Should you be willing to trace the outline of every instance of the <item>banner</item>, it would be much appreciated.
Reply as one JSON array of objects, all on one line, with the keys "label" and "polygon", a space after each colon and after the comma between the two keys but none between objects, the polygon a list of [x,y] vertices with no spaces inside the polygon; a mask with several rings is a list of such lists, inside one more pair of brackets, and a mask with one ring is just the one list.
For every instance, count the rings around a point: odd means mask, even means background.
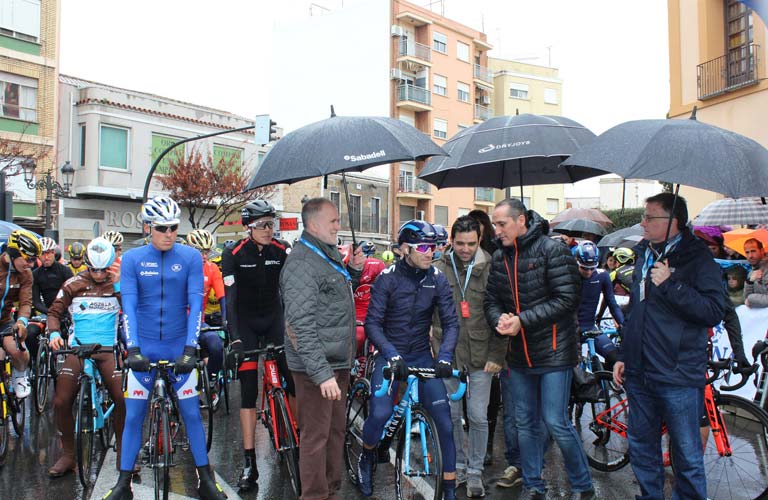
[{"label": "banner", "polygon": [[[751,350],[756,341],[766,338],[766,330],[768,330],[768,308],[749,308],[743,305],[735,308],[741,325],[744,349],[748,359],[752,361]],[[722,324],[715,328],[712,340],[713,346],[713,359],[723,359],[732,355],[732,351],[726,330]],[[737,391],[728,392],[745,398],[751,401],[755,398],[756,388],[753,382],[754,377],[743,387]],[[740,376],[732,374],[731,379],[726,385],[732,385],[740,380]],[[719,380],[714,385],[718,387],[726,382]]]}]

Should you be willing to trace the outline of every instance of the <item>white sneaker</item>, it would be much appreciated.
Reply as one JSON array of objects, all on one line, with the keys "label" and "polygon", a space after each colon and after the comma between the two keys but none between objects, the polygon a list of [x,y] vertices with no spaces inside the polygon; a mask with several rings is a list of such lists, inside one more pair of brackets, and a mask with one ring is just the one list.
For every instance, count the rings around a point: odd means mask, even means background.
[{"label": "white sneaker", "polygon": [[14,378],[13,376],[14,386],[14,390],[15,394],[18,399],[23,399],[29,396],[31,392],[31,385],[26,370],[22,372],[14,372]]}]

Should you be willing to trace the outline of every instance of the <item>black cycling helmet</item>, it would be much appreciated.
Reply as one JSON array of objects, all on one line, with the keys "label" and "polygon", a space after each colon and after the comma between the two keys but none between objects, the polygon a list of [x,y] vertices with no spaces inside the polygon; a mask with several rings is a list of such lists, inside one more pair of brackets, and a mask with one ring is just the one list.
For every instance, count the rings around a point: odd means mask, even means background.
[{"label": "black cycling helmet", "polygon": [[437,241],[437,237],[436,232],[432,224],[422,220],[410,220],[403,224],[398,231],[398,244],[409,243],[417,244],[418,243],[430,243],[435,244]]},{"label": "black cycling helmet", "polygon": [[592,241],[582,241],[574,248],[573,253],[580,267],[589,269],[593,269],[597,267],[599,260],[599,249]]},{"label": "black cycling helmet", "polygon": [[252,222],[259,218],[268,216],[270,217],[274,217],[276,213],[274,208],[268,201],[259,199],[249,203],[242,208],[241,213],[241,217],[242,225],[246,226]]},{"label": "black cycling helmet", "polygon": [[362,253],[367,257],[372,257],[376,252],[376,248],[375,244],[371,241],[366,241],[361,244],[362,249]]},{"label": "black cycling helmet", "polygon": [[71,259],[75,258],[76,259],[83,259],[85,254],[86,248],[81,242],[78,241],[73,243],[68,246],[67,251]]},{"label": "black cycling helmet", "polygon": [[449,237],[448,233],[445,227],[439,224],[433,224],[436,233],[437,245],[443,245],[447,244]]}]

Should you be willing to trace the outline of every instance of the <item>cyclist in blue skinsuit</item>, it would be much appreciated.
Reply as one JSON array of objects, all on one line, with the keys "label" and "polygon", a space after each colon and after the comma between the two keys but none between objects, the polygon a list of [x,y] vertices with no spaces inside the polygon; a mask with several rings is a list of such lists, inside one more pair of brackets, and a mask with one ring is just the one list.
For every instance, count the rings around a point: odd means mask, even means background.
[{"label": "cyclist in blue skinsuit", "polygon": [[203,288],[202,259],[199,252],[191,247],[175,244],[181,212],[176,202],[165,196],[157,196],[143,205],[141,214],[144,222],[151,226],[150,244],[125,253],[122,259],[120,283],[123,303],[124,329],[128,354],[125,364],[129,369],[126,396],[126,419],[122,442],[123,446],[118,483],[102,498],[112,500],[132,500],[131,479],[133,468],[142,440],[142,428],[156,372],[149,370],[149,363],[161,360],[175,360],[175,380],[173,385],[198,474],[198,492],[203,500],[217,500],[227,498],[216,482],[208,465],[205,436],[199,409],[195,350],[200,329]]}]

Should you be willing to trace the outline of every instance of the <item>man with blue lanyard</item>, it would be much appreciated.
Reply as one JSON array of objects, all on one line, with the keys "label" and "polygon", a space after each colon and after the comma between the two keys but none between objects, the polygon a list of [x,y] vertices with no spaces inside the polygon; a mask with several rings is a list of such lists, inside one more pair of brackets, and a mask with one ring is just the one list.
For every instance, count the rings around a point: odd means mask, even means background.
[{"label": "man with blue lanyard", "polygon": [[156,373],[150,370],[150,362],[173,360],[175,367],[173,386],[198,474],[198,493],[203,500],[217,500],[227,498],[214,479],[208,464],[205,435],[200,414],[197,387],[196,349],[201,321],[203,287],[202,260],[200,253],[192,247],[175,244],[181,213],[175,201],[165,196],[157,196],[143,205],[141,215],[144,222],[150,225],[150,244],[126,252],[122,258],[120,284],[122,296],[124,332],[128,354],[125,364],[129,369],[125,404],[126,414],[118,483],[102,498],[112,500],[132,500],[131,478],[134,465],[142,440],[142,429]]}]

